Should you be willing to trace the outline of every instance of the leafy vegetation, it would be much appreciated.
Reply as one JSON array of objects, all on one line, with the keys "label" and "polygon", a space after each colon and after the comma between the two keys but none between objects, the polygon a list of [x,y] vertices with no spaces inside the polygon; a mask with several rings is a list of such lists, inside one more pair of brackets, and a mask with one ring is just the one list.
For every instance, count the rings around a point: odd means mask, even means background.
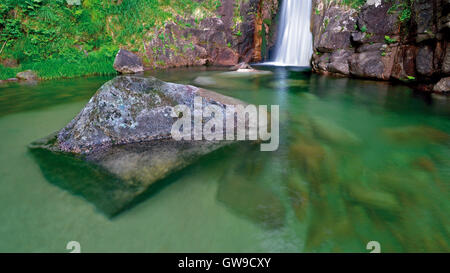
[{"label": "leafy vegetation", "polygon": [[409,21],[411,17],[412,12],[411,10],[414,0],[402,0],[395,3],[394,2],[392,6],[388,11],[388,13],[393,14],[391,13],[398,12],[398,17],[400,22],[405,23]]},{"label": "leafy vegetation", "polygon": [[[412,3],[416,0],[387,0],[393,2],[392,6],[388,11],[388,13],[398,12],[398,17],[400,22],[407,22],[410,20],[411,16],[411,11]],[[341,0],[341,4],[357,9],[361,8],[367,1],[368,0]]]},{"label": "leafy vegetation", "polygon": [[353,8],[357,9],[364,5],[365,4],[367,0],[342,0],[342,2],[341,3],[347,6],[349,6]]},{"label": "leafy vegetation", "polygon": [[82,0],[80,5],[68,5],[66,0],[1,0],[0,5],[0,59],[11,58],[17,59],[22,66],[15,69],[0,67],[0,79],[11,78],[16,70],[32,69],[37,71],[40,77],[47,79],[62,77],[70,77],[94,74],[104,74],[115,73],[112,67],[114,56],[120,46],[138,52],[144,52],[144,41],[151,40],[158,27],[169,21],[177,22],[181,19],[193,16],[198,23],[220,6],[220,0],[208,0],[200,2],[195,0]]},{"label": "leafy vegetation", "polygon": [[396,43],[398,41],[395,39],[390,37],[390,36],[387,35],[383,38],[385,38],[385,42],[388,44]]}]

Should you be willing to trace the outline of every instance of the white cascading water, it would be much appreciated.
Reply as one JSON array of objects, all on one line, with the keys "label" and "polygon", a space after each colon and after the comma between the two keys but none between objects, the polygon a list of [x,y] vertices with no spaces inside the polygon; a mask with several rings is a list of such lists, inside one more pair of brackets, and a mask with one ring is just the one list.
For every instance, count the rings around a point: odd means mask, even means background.
[{"label": "white cascading water", "polygon": [[312,34],[310,30],[311,10],[312,0],[283,0],[281,10],[277,41],[275,49],[275,55],[272,61],[266,64],[284,66],[310,66],[310,59],[313,53],[312,42]]}]

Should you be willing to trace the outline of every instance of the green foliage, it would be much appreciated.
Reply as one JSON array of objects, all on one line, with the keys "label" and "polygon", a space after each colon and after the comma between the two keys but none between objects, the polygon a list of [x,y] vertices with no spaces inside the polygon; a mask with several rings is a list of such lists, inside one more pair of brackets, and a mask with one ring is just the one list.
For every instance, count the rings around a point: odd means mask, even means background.
[{"label": "green foliage", "polygon": [[367,31],[367,27],[366,25],[362,26],[361,31],[361,32],[366,33]]},{"label": "green foliage", "polygon": [[[81,5],[67,5],[66,0],[0,0],[0,38],[1,58],[11,57],[16,59],[25,67],[36,70],[44,78],[48,78],[84,75],[94,73],[94,68],[98,69],[98,74],[113,73],[112,67],[105,67],[113,62],[115,52],[111,53],[108,49],[123,47],[134,49],[140,49],[135,45],[142,45],[144,39],[150,39],[165,22],[172,21],[179,21],[177,17],[186,18],[194,15],[197,22],[221,5],[219,0],[125,0],[121,1],[103,0],[83,0]],[[2,69],[0,80],[12,74],[11,70]]]},{"label": "green foliage", "polygon": [[398,18],[400,22],[404,23],[409,21],[411,17],[412,11],[411,11],[414,0],[402,0],[393,4],[392,7],[388,10],[388,14],[392,14],[396,12],[398,13]]},{"label": "green foliage", "polygon": [[20,72],[16,69],[18,68],[14,68],[4,67],[1,64],[0,67],[0,79],[7,79],[15,77],[18,72]]},{"label": "green foliage", "polygon": [[387,35],[383,38],[385,38],[385,42],[388,44],[396,43],[398,41],[394,39]]},{"label": "green foliage", "polygon": [[347,6],[349,6],[353,8],[357,9],[363,6],[367,1],[368,0],[342,0],[342,2],[341,3]]},{"label": "green foliage", "polygon": [[325,18],[324,21],[324,29],[326,29],[329,23],[329,18]]}]

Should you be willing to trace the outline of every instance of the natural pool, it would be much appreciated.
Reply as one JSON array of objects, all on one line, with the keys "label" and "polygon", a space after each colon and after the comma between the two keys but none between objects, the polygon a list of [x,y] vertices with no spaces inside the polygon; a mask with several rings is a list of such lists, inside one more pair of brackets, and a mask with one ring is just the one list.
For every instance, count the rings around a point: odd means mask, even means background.
[{"label": "natural pool", "polygon": [[280,68],[272,70],[274,74],[251,76],[223,76],[223,71],[210,69],[177,69],[150,73],[163,80],[198,85],[255,104],[280,105],[280,146],[277,152],[262,152],[252,147],[230,147],[207,156],[178,174],[134,207],[113,218],[108,218],[87,201],[47,181],[27,148],[28,143],[60,129],[74,117],[97,89],[109,77],[96,77],[44,82],[37,85],[11,84],[0,88],[0,252],[67,252],[66,245],[69,241],[79,241],[83,252],[365,252],[368,241],[380,241],[382,252],[450,251],[449,219],[450,203],[450,101],[416,94],[406,87],[378,82],[321,76]]}]

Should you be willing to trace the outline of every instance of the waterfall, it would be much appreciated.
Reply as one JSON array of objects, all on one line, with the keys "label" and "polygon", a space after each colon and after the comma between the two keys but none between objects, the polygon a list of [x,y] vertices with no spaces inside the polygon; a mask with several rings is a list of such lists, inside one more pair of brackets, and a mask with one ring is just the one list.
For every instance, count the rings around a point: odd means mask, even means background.
[{"label": "waterfall", "polygon": [[310,59],[313,53],[312,44],[312,34],[310,30],[310,25],[312,4],[312,0],[283,0],[282,2],[277,41],[275,49],[275,55],[272,61],[266,64],[285,66],[310,66]]}]

